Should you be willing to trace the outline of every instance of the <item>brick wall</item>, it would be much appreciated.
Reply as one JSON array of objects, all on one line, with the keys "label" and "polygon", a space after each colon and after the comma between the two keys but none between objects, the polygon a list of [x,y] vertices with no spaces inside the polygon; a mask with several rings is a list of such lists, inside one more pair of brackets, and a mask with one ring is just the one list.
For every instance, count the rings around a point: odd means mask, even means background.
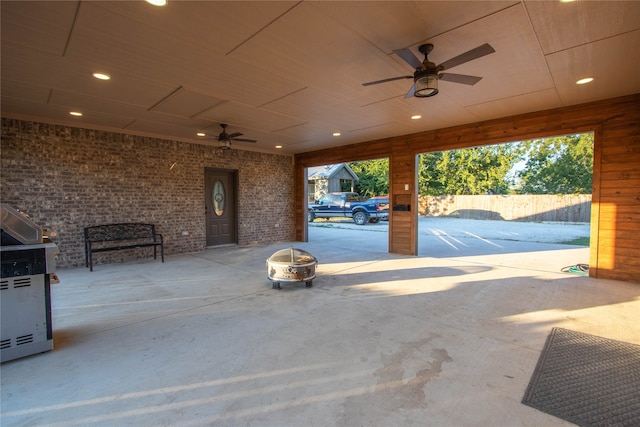
[{"label": "brick wall", "polygon": [[[2,202],[28,213],[36,223],[59,234],[55,240],[60,250],[58,267],[76,267],[84,264],[83,228],[92,225],[122,222],[146,222],[156,224],[156,231],[164,235],[166,255],[205,250],[204,168],[218,168],[236,170],[238,175],[238,244],[243,245],[294,240],[293,192],[293,162],[291,157],[232,149],[224,151],[213,147],[188,143],[2,118],[0,187]],[[117,261],[135,256],[150,256],[151,250],[141,250],[138,255],[120,251],[101,254],[96,257],[96,263]]]}]

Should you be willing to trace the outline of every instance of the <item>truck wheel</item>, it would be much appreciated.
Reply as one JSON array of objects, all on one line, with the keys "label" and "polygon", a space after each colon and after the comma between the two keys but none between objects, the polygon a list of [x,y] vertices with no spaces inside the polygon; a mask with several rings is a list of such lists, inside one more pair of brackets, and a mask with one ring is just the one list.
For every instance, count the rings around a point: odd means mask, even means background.
[{"label": "truck wheel", "polygon": [[308,213],[308,222],[312,222],[316,219],[315,214],[313,211],[309,210]]},{"label": "truck wheel", "polygon": [[370,218],[369,221],[370,223],[374,223],[374,224],[379,222],[381,220],[378,218]]},{"label": "truck wheel", "polygon": [[368,217],[366,213],[362,211],[357,211],[353,213],[353,219],[356,225],[365,225],[368,221]]}]

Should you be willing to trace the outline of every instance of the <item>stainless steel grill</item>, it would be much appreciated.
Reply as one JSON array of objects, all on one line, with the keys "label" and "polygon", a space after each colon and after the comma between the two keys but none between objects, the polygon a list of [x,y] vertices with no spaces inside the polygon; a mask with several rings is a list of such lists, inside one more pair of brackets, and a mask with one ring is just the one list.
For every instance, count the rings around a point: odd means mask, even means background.
[{"label": "stainless steel grill", "polygon": [[58,250],[56,245],[43,236],[43,230],[26,215],[5,204],[0,204],[1,237],[0,311],[0,361],[3,362],[26,356],[51,350],[53,346],[51,314],[51,300],[50,285],[58,281],[55,273]]}]

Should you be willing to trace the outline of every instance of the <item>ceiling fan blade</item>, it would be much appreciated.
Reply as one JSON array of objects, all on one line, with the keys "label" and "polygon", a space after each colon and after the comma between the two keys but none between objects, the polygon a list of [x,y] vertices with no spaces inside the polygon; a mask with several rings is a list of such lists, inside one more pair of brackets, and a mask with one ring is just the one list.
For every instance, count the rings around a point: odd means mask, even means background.
[{"label": "ceiling fan blade", "polygon": [[439,74],[439,79],[441,80],[458,83],[469,85],[474,85],[480,81],[482,77],[458,74],[447,73]]},{"label": "ceiling fan blade", "polygon": [[414,54],[411,50],[407,49],[400,49],[398,50],[394,50],[394,53],[397,55],[414,68],[421,68],[423,64],[422,63]]},{"label": "ceiling fan blade", "polygon": [[227,138],[229,139],[233,139],[239,136],[241,136],[244,134],[239,132],[234,132],[234,133],[226,135]]},{"label": "ceiling fan blade", "polygon": [[413,97],[415,93],[415,82],[411,87],[407,93],[404,97],[405,99]]},{"label": "ceiling fan blade", "polygon": [[256,143],[258,141],[256,140],[248,139],[234,138],[233,137],[233,141],[246,142]]},{"label": "ceiling fan blade", "polygon": [[387,82],[404,79],[411,79],[414,77],[412,76],[399,76],[401,77],[396,77],[383,79],[369,82],[365,83],[362,83],[363,86],[368,86]]},{"label": "ceiling fan blade", "polygon": [[464,53],[448,60],[442,63],[438,67],[439,69],[444,70],[449,69],[467,62],[495,52],[495,50],[487,43]]}]

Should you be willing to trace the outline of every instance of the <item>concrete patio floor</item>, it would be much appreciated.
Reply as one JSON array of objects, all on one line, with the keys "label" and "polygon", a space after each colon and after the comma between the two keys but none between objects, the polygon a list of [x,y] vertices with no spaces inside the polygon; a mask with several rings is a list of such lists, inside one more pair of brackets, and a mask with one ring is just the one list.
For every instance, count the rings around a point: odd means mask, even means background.
[{"label": "concrete patio floor", "polygon": [[[191,254],[168,256],[165,263],[148,259],[119,264],[97,265],[93,274],[86,269],[59,269],[61,283],[52,286],[54,350],[1,364],[1,426],[553,426],[573,425],[520,403],[550,329],[557,326],[640,345],[640,284],[593,279],[559,271],[567,265],[588,261],[588,248],[541,243],[464,241],[455,251],[435,237],[421,239],[418,258],[388,254],[386,240],[358,230],[310,228],[310,242],[244,247],[228,246]],[[283,285],[283,290],[273,290],[266,276],[265,260],[277,250],[291,246],[303,248],[318,258],[319,264],[312,289],[300,284]]]}]

